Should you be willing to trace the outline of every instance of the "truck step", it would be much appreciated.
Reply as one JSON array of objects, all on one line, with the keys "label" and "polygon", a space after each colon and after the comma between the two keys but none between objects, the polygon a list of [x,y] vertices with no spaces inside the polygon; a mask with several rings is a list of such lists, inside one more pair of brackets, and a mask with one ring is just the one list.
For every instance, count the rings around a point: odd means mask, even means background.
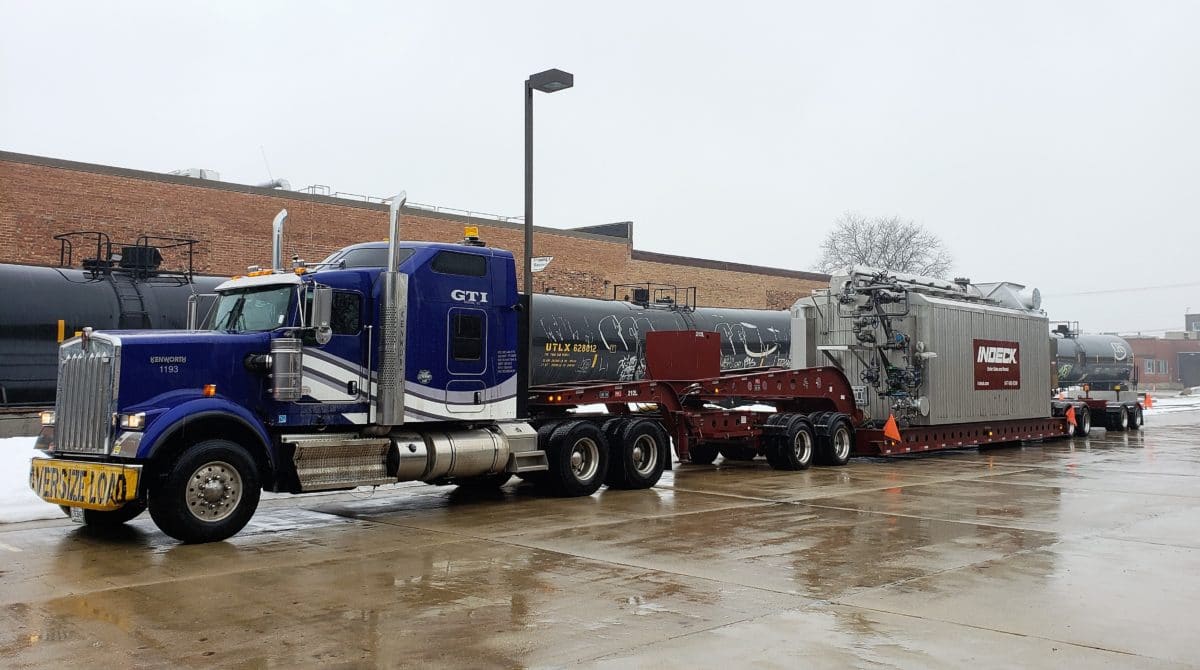
[{"label": "truck step", "polygon": [[548,461],[546,453],[540,450],[535,451],[517,452],[510,452],[508,462],[505,469],[505,472],[516,474],[528,472],[548,470]]},{"label": "truck step", "polygon": [[301,489],[304,492],[394,483],[396,479],[387,474],[387,454],[392,442],[387,438],[365,438],[316,435],[310,436],[284,436],[283,443],[294,445],[293,461]]}]

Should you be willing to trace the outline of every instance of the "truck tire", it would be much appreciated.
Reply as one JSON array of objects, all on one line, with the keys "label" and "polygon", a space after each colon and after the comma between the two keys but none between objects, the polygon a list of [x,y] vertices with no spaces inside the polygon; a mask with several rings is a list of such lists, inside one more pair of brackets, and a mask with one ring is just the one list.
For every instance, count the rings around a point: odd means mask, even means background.
[{"label": "truck tire", "polygon": [[1086,405],[1082,405],[1077,408],[1076,415],[1076,424],[1074,434],[1075,437],[1088,437],[1092,426],[1090,409]]},{"label": "truck tire", "polygon": [[[143,497],[125,504],[118,510],[106,511],[83,509],[83,525],[99,529],[114,528],[134,519],[146,510],[147,504]],[[71,511],[69,506],[59,506],[68,517]]]},{"label": "truck tire", "polygon": [[653,487],[660,479],[670,452],[665,430],[655,421],[642,419],[622,423],[622,432],[609,442],[610,454],[609,473],[605,481],[609,487],[619,489],[643,489]]},{"label": "truck tire", "polygon": [[155,524],[166,534],[185,543],[200,543],[221,541],[239,532],[247,523],[255,511],[260,498],[260,484],[256,463],[243,447],[229,440],[210,439],[201,441],[186,448],[169,467],[162,480],[149,490],[149,509]]},{"label": "truck tire", "polygon": [[1143,413],[1143,408],[1139,405],[1136,404],[1129,407],[1128,412],[1128,428],[1135,431],[1140,429],[1140,426],[1144,424]]},{"label": "truck tire", "polygon": [[783,470],[804,470],[811,466],[817,447],[817,437],[811,421],[804,415],[796,414],[791,417],[782,436],[777,436],[767,448],[767,459],[773,468]]},{"label": "truck tire", "polygon": [[609,454],[608,443],[599,427],[589,421],[577,420],[562,423],[551,434],[547,454],[549,465],[546,482],[554,494],[564,497],[575,497],[592,495],[602,484],[607,471]]},{"label": "truck tire", "polygon": [[698,443],[692,445],[689,450],[689,461],[694,464],[705,465],[709,465],[714,462],[719,453],[719,449],[714,445],[706,443]]},{"label": "truck tire", "polygon": [[723,445],[719,448],[719,452],[726,460],[735,461],[754,461],[759,452],[754,447],[742,445]]},{"label": "truck tire", "polygon": [[823,465],[842,466],[847,464],[854,445],[854,434],[852,425],[848,417],[844,414],[832,412],[824,416],[824,428],[818,427],[819,434],[816,462]]}]

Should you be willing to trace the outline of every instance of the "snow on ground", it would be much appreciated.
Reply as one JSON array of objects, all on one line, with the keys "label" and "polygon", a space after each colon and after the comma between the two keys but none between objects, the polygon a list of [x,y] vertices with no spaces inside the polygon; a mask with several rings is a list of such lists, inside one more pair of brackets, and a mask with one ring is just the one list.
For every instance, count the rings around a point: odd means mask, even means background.
[{"label": "snow on ground", "polygon": [[1147,416],[1157,414],[1172,413],[1186,411],[1191,411],[1200,409],[1200,393],[1194,393],[1190,395],[1179,395],[1167,397],[1159,397],[1151,393],[1152,401],[1152,407],[1144,411]]},{"label": "snow on ground", "polygon": [[59,507],[45,502],[35,495],[29,486],[30,459],[41,453],[33,449],[36,438],[31,437],[0,438],[0,523],[8,523],[41,519],[56,519],[65,518]]}]

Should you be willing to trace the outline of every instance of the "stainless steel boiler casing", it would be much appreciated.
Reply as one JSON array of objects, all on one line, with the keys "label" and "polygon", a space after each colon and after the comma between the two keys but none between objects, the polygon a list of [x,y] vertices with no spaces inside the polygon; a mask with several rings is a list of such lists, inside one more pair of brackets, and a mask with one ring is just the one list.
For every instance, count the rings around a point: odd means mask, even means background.
[{"label": "stainless steel boiler casing", "polygon": [[[914,425],[931,425],[1045,417],[1053,381],[1047,318],[1039,312],[1018,310],[980,302],[928,295],[909,291],[909,315],[893,320],[894,329],[911,337],[910,353],[914,354],[917,343],[924,343],[924,350],[938,355],[924,362],[924,382],[913,394],[928,399],[928,416],[916,415],[909,422]],[[838,317],[836,297],[820,294],[799,300],[793,307],[792,349],[793,367],[830,366],[834,362],[817,346],[859,344],[851,328],[851,319]],[[1019,388],[977,390],[974,367],[980,354],[975,339],[1018,343]],[[868,388],[864,410],[870,419],[886,419],[892,411],[893,398],[879,395],[874,388]],[[864,386],[862,362],[850,351],[829,353],[839,361],[852,386]],[[900,352],[888,351],[890,358],[899,359]],[[875,352],[859,351],[865,360]]]}]

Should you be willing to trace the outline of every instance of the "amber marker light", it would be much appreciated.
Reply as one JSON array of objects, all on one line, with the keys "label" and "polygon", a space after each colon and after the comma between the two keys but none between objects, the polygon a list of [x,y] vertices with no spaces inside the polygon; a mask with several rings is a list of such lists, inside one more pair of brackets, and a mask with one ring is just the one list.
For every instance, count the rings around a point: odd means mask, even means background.
[{"label": "amber marker light", "polygon": [[203,396],[208,397],[212,397],[216,395],[217,388],[215,384],[206,384],[203,388]]}]

